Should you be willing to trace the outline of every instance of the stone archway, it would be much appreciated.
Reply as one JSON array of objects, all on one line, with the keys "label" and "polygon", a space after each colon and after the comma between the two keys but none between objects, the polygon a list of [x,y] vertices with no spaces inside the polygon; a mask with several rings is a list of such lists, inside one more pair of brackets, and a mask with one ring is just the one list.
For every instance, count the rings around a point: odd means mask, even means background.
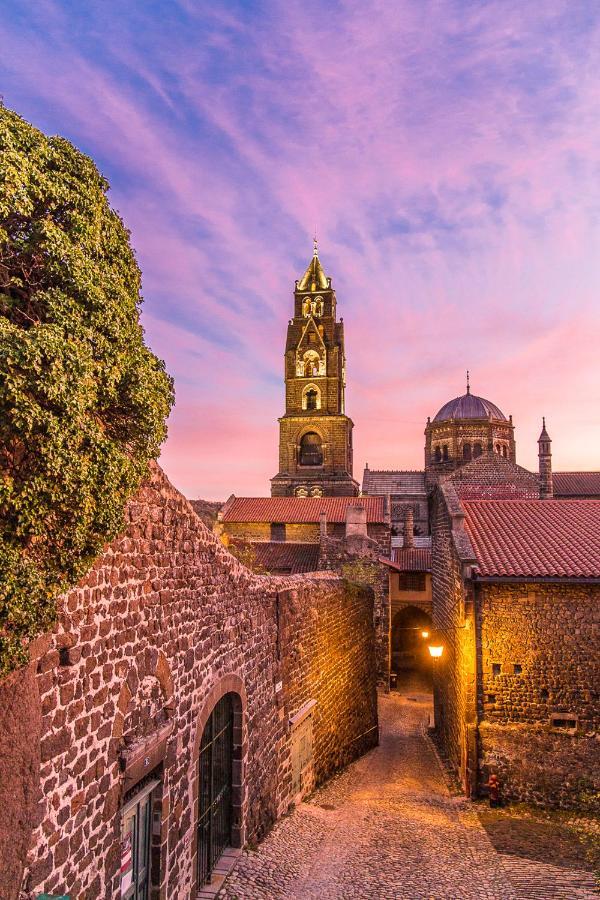
[{"label": "stone archway", "polygon": [[[240,848],[245,844],[246,795],[244,775],[247,753],[247,740],[246,715],[247,701],[245,688],[242,679],[234,674],[227,674],[211,690],[205,700],[198,719],[192,757],[193,763],[193,796],[194,824],[199,825],[203,814],[201,771],[203,767],[202,753],[208,742],[215,737],[221,726],[225,726],[227,733],[222,736],[227,743],[227,748],[222,740],[221,750],[231,754],[229,828],[230,846]],[[195,849],[193,862],[194,868],[194,890],[201,888],[198,879],[201,866],[201,840],[196,827]],[[230,706],[231,723],[227,723],[227,711],[224,706]],[[215,724],[215,713],[219,719]]]},{"label": "stone archway", "polygon": [[431,672],[431,667],[427,641],[422,635],[423,630],[431,633],[432,627],[431,614],[424,609],[415,605],[408,605],[399,610],[393,617],[391,639],[392,661],[392,669],[398,674],[398,684],[400,688],[416,678],[421,684],[430,684]]}]

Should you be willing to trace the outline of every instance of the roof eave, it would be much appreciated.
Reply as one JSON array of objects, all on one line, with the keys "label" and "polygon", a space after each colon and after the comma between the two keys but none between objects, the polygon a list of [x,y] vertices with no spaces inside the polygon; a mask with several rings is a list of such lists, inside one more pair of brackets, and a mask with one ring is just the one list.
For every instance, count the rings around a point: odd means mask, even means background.
[{"label": "roof eave", "polygon": [[600,585],[600,576],[551,576],[529,575],[522,574],[514,575],[483,575],[476,571],[473,571],[471,577],[474,582],[496,584],[527,583],[570,584],[581,584]]}]

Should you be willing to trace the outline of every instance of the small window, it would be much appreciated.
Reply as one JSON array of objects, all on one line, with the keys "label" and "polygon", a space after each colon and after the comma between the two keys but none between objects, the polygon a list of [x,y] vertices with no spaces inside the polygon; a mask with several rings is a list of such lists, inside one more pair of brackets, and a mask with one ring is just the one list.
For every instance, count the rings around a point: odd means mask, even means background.
[{"label": "small window", "polygon": [[522,665],[520,664],[513,664],[513,673],[516,675],[522,674]]},{"label": "small window", "polygon": [[313,410],[317,409],[317,404],[318,394],[316,390],[309,390],[306,394],[306,410]]},{"label": "small window", "polygon": [[271,541],[285,542],[286,538],[286,527],[285,523],[271,523]]},{"label": "small window", "polygon": [[463,444],[463,459],[466,461],[470,461],[472,458],[472,448],[470,443]]},{"label": "small window", "polygon": [[474,458],[479,458],[482,454],[482,444],[480,443],[475,443],[473,449],[473,454]]},{"label": "small window", "polygon": [[575,734],[578,726],[578,720],[576,715],[565,713],[567,714],[560,713],[551,715],[550,720],[550,726],[552,730]]},{"label": "small window", "polygon": [[436,447],[435,450],[435,454],[434,454],[436,462],[440,462],[442,459],[442,452],[440,448],[441,447]]},{"label": "small window", "polygon": [[492,666],[492,674],[495,678],[501,674],[501,670],[502,668],[500,663],[493,663]]},{"label": "small window", "polygon": [[507,458],[507,450],[506,446],[503,446],[502,449],[502,454],[503,458]]},{"label": "small window", "polygon": [[496,695],[494,694],[487,694],[487,703],[491,704],[495,704],[496,700]]},{"label": "small window", "polygon": [[399,573],[399,591],[411,591],[422,592],[426,590],[426,577],[425,573],[411,572],[407,572],[403,573]]},{"label": "small window", "polygon": [[448,449],[448,445],[443,445],[442,452],[443,460],[446,461],[449,459]]}]

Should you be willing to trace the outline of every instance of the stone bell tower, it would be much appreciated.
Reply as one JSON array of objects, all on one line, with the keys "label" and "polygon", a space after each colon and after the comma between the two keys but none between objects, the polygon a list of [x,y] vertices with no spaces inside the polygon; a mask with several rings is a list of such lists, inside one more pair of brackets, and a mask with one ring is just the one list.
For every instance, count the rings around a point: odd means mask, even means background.
[{"label": "stone bell tower", "polygon": [[285,373],[286,401],[285,413],[280,419],[279,472],[271,481],[271,496],[358,496],[359,486],[352,476],[352,421],[345,413],[345,363],[343,321],[336,320],[336,298],[330,278],[326,276],[318,256],[317,242],[315,238],[313,257],[302,278],[294,286],[294,317],[289,321],[285,354]]}]

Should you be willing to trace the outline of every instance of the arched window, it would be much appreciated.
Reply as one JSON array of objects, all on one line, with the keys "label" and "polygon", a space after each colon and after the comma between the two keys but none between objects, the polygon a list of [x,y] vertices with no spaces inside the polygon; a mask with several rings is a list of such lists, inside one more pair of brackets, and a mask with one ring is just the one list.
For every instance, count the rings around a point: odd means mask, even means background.
[{"label": "arched window", "polygon": [[302,408],[306,410],[314,410],[321,409],[321,393],[319,388],[313,384],[309,384],[304,389],[302,395]]},{"label": "arched window", "polygon": [[464,443],[463,446],[463,459],[469,462],[472,458],[472,448],[470,443]]},{"label": "arched window", "polygon": [[505,458],[507,458],[507,450],[506,446],[503,446],[502,449],[502,456]]},{"label": "arched window", "polygon": [[497,443],[496,446],[496,451],[498,455],[501,455],[501,447],[499,443]]},{"label": "arched window", "polygon": [[306,316],[310,315],[311,311],[311,303],[310,298],[306,298],[303,303],[303,314]]},{"label": "arched window", "polygon": [[317,466],[323,464],[323,459],[322,444],[320,436],[314,432],[309,432],[304,434],[300,442],[300,446],[299,461],[301,466]]},{"label": "arched window", "polygon": [[442,459],[442,452],[439,446],[435,448],[435,454],[434,454],[436,462],[440,462]]},{"label": "arched window", "polygon": [[447,461],[449,458],[448,449],[448,445],[443,445],[442,450],[443,461]]},{"label": "arched window", "polygon": [[474,444],[473,450],[473,454],[474,458],[476,458],[482,455],[482,444],[478,442]]}]

